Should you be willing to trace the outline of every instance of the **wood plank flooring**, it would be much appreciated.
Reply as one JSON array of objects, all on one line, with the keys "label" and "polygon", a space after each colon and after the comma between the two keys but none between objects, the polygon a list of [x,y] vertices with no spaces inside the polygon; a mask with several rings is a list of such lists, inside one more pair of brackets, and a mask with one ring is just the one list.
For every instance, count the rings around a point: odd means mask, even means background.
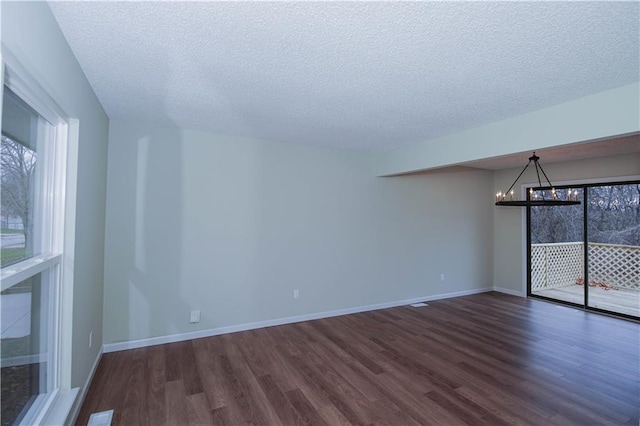
[{"label": "wood plank flooring", "polygon": [[640,418],[640,324],[533,300],[493,293],[430,302],[423,308],[401,307],[107,354],[103,356],[76,423],[86,425],[90,413],[114,408],[113,425],[189,425],[193,424],[328,425],[357,424],[373,425],[464,424],[480,425],[533,424],[585,425],[604,424],[638,425]]}]

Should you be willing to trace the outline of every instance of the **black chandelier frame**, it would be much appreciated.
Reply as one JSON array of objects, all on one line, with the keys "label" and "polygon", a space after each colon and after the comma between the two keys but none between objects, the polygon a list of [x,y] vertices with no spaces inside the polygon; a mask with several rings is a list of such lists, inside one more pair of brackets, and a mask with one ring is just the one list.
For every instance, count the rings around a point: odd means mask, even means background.
[{"label": "black chandelier frame", "polygon": [[[529,157],[527,165],[523,169],[518,176],[505,193],[499,192],[496,196],[495,206],[514,206],[518,207],[541,206],[561,206],[578,205],[582,203],[577,198],[577,191],[575,194],[575,198],[571,200],[571,191],[569,188],[567,199],[559,199],[556,195],[555,190],[548,177],[539,162],[540,158],[533,151],[533,155]],[[534,164],[539,186],[536,188],[530,188],[526,200],[514,200],[512,190],[520,178],[532,163]],[[541,172],[548,184],[548,188],[551,188],[552,198],[546,199],[543,191],[540,199],[530,197],[534,191],[544,189],[541,178]],[[507,199],[508,196],[512,199]]]}]

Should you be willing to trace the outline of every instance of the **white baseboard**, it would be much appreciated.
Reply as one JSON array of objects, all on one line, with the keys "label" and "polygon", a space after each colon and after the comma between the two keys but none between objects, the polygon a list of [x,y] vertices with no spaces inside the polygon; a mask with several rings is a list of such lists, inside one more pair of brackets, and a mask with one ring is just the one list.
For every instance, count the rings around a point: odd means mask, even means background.
[{"label": "white baseboard", "polygon": [[88,391],[102,356],[104,352],[104,344],[100,349],[94,362],[89,375],[86,380],[83,387],[79,390],[78,395],[75,399],[74,403],[67,417],[67,421],[63,424],[75,424],[81,408],[83,404]]},{"label": "white baseboard", "polygon": [[526,297],[526,294],[520,291],[518,291],[501,287],[493,286],[493,291],[499,292],[515,296],[522,297]]},{"label": "white baseboard", "polygon": [[457,297],[482,293],[496,290],[492,287],[482,288],[462,291],[429,296],[425,296],[396,301],[315,313],[256,322],[242,324],[217,328],[150,338],[121,342],[105,344],[103,348],[104,353],[126,350],[207,337],[255,329],[326,318],[394,307],[407,305],[415,303]]}]

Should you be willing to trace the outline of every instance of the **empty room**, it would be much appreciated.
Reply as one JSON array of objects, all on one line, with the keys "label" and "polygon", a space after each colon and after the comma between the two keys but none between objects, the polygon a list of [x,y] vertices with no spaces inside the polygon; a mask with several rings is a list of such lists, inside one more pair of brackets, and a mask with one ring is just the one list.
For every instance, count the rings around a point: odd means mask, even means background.
[{"label": "empty room", "polygon": [[340,425],[345,424],[388,425],[638,425],[640,421],[640,2],[378,2],[4,1],[0,2],[2,63],[0,228],[1,244],[1,416],[1,425]]}]

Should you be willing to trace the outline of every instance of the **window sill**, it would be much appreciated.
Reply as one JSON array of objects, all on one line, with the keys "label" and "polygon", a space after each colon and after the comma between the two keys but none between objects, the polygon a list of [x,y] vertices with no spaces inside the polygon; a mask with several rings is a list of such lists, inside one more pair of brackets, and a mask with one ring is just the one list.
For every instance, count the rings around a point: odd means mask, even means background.
[{"label": "window sill", "polygon": [[71,411],[72,406],[78,394],[79,388],[74,388],[67,391],[58,391],[51,404],[38,423],[44,425],[64,425]]}]

